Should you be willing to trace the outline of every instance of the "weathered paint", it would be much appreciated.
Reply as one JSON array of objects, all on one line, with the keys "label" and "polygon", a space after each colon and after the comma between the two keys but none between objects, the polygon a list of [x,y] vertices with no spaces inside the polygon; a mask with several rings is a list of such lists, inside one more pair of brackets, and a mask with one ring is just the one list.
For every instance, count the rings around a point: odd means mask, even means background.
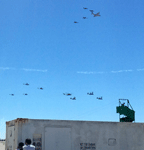
[{"label": "weathered paint", "polygon": [[[35,141],[42,150],[57,150],[55,149],[64,150],[119,150],[139,150],[144,148],[144,123],[140,123],[118,122],[110,122],[88,121],[79,121],[57,120],[47,120],[25,119],[17,119],[12,121],[7,122],[6,129],[6,150],[13,145],[12,150],[15,150],[19,142],[24,142],[26,138],[31,138],[33,143]],[[14,132],[10,138],[12,127]],[[7,141],[13,141],[13,144],[10,142]]]},{"label": "weathered paint", "polygon": [[24,123],[28,121],[28,119],[26,118],[18,118],[12,121],[6,122],[6,125],[11,126],[15,124],[16,123]]}]

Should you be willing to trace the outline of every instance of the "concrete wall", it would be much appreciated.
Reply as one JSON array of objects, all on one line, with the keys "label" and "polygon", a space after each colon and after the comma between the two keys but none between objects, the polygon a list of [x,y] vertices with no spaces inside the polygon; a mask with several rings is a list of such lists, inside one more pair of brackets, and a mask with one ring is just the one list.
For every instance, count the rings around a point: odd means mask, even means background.
[{"label": "concrete wall", "polygon": [[5,141],[0,141],[0,150],[5,150]]},{"label": "concrete wall", "polygon": [[24,142],[26,138],[31,138],[34,142],[38,144],[37,148],[42,148],[42,150],[57,150],[55,149],[64,150],[139,150],[144,148],[144,124],[142,123],[137,123],[115,122],[109,122],[87,121],[75,121],[53,120],[37,120],[29,119],[25,121],[12,121],[7,123],[7,131],[6,135],[7,141],[6,147],[9,147],[11,143],[9,139],[10,139],[10,134],[8,128],[12,126],[16,127],[15,128],[14,131],[15,131],[13,139],[11,136],[12,141],[14,141],[13,146],[13,150],[17,147],[18,143],[22,141]]}]

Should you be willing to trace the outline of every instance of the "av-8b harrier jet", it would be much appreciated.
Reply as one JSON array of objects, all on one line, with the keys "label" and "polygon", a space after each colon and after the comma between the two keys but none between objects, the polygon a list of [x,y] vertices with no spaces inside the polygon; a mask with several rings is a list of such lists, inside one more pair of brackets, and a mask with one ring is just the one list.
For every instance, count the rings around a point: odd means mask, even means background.
[{"label": "av-8b harrier jet", "polygon": [[76,100],[76,97],[72,97],[74,98],[69,98],[72,100]]},{"label": "av-8b harrier jet", "polygon": [[104,99],[101,97],[97,97],[97,99],[102,100]]},{"label": "av-8b harrier jet", "polygon": [[63,93],[63,95],[69,96],[73,95],[70,93]]},{"label": "av-8b harrier jet", "polygon": [[30,85],[27,83],[23,83],[23,85],[28,85],[26,86]]},{"label": "av-8b harrier jet", "polygon": [[94,93],[92,92],[88,93],[86,94],[88,95],[94,95]]},{"label": "av-8b harrier jet", "polygon": [[27,93],[23,93],[23,95],[29,95]]},{"label": "av-8b harrier jet", "polygon": [[37,89],[43,90],[43,88],[41,87]]},{"label": "av-8b harrier jet", "polygon": [[95,14],[93,12],[91,13],[95,16],[93,17],[101,16],[100,13],[101,12],[99,12]]}]

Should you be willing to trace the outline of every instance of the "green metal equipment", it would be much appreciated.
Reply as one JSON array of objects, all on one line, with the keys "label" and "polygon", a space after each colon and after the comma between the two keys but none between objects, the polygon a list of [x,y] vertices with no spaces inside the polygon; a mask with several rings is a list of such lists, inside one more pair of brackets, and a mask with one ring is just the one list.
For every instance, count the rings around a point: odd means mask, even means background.
[{"label": "green metal equipment", "polygon": [[[131,122],[135,121],[135,112],[130,104],[128,99],[119,99],[119,105],[120,106],[116,107],[116,113],[119,113],[119,118],[120,122]],[[126,107],[125,103],[121,103],[121,101],[127,101],[127,105]],[[120,117],[120,115],[124,115],[124,117]],[[130,108],[131,106],[131,110]]]}]

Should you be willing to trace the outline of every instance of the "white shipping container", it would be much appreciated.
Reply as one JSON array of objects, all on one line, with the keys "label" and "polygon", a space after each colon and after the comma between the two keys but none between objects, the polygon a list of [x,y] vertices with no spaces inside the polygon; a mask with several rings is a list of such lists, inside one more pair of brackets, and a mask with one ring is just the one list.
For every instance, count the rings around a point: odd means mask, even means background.
[{"label": "white shipping container", "polygon": [[25,138],[30,138],[36,145],[36,150],[140,150],[144,149],[144,123],[139,123],[117,122],[110,122],[88,121],[79,121],[57,120],[44,120],[30,119],[18,118],[18,119],[6,122],[6,143],[5,150],[15,150],[17,147],[19,142],[25,142]]}]

